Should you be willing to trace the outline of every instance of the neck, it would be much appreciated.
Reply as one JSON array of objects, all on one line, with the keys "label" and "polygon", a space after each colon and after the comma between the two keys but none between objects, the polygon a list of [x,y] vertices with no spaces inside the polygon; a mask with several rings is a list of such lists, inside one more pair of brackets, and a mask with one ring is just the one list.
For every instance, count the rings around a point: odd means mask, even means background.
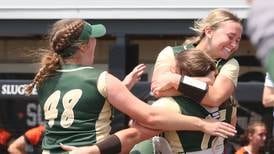
[{"label": "neck", "polygon": [[211,58],[216,59],[217,59],[216,56],[214,56],[212,51],[209,50],[209,43],[204,39],[202,39],[198,45],[197,44],[196,49],[200,50],[204,52],[210,56]]},{"label": "neck", "polygon": [[63,64],[80,64],[78,63],[74,60],[76,59],[68,58],[63,60]]},{"label": "neck", "polygon": [[81,52],[76,52],[75,54],[71,56],[64,59],[63,60],[63,64],[76,64],[85,65],[84,62],[84,61],[81,56],[80,53]]},{"label": "neck", "polygon": [[257,146],[253,146],[249,144],[250,145],[245,146],[245,149],[249,151],[247,152],[251,152],[251,154],[258,154],[259,152],[259,147]]}]

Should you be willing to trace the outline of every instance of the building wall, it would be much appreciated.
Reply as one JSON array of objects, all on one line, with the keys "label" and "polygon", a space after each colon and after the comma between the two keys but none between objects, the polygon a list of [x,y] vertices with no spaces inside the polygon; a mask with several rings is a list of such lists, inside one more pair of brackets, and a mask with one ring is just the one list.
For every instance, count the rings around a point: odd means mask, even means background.
[{"label": "building wall", "polygon": [[70,0],[63,1],[49,0],[38,0],[40,1],[32,0],[5,0],[1,2],[0,11],[0,19],[49,19],[72,18],[107,19],[188,19],[199,18],[205,15],[211,8],[226,8],[234,10],[240,17],[245,18],[247,15],[248,6],[246,0],[194,0],[156,0],[117,0],[113,1],[109,0]]},{"label": "building wall", "polygon": [[[4,38],[0,39],[0,73],[8,72],[11,73],[32,73],[36,72],[40,65],[36,63],[39,62],[39,57],[34,55],[36,50],[42,47],[46,47],[46,42],[39,37],[34,37],[32,38]],[[172,46],[181,44],[186,36],[156,36],[148,38],[144,36],[143,37],[131,38],[130,41],[131,44],[139,44],[139,63],[144,63],[148,65],[147,74],[150,79],[153,68],[153,65],[156,59],[158,54],[164,47],[168,45]],[[115,44],[115,39],[111,38],[104,39],[99,39],[97,43],[95,65],[103,69],[108,69],[108,57],[111,46]],[[234,54],[237,56],[255,56],[255,50],[252,46],[247,38],[245,38],[241,41],[239,50]],[[249,72],[263,72],[262,68],[259,66],[241,66],[240,75]]]}]

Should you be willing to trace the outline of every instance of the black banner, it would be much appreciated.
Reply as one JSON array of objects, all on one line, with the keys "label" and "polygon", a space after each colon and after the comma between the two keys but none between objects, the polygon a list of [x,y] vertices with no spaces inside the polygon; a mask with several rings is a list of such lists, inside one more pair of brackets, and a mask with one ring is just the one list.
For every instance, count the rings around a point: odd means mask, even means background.
[{"label": "black banner", "polygon": [[37,92],[35,88],[30,96],[27,96],[24,91],[26,85],[30,83],[32,81],[28,80],[0,80],[0,99],[5,98],[26,98],[24,99],[32,98],[36,97],[37,93]]}]

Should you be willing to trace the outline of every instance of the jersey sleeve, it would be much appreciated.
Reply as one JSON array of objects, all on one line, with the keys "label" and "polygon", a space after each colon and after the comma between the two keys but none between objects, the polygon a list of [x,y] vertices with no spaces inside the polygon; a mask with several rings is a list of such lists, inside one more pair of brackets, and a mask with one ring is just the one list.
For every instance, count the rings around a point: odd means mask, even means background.
[{"label": "jersey sleeve", "polygon": [[177,104],[175,100],[171,97],[163,97],[155,101],[152,105],[154,107],[158,107],[165,108],[165,109],[179,113],[181,113],[179,105]]},{"label": "jersey sleeve", "polygon": [[43,134],[45,130],[45,127],[41,125],[37,127],[31,129],[26,132],[25,131],[24,137],[27,142],[33,145],[37,145],[42,138]]},{"label": "jersey sleeve", "polygon": [[237,85],[239,72],[239,64],[237,60],[233,58],[231,59],[224,64],[219,73],[219,75],[223,75],[227,77],[231,80],[232,80],[236,88]]},{"label": "jersey sleeve", "polygon": [[175,55],[174,55],[172,47],[168,46],[165,48],[159,53],[157,58],[156,61],[154,68],[155,70],[160,69],[162,68],[160,67],[164,67],[169,66],[171,72],[175,72],[176,66],[176,64]]},{"label": "jersey sleeve", "polygon": [[99,75],[99,77],[97,83],[97,88],[99,92],[102,96],[106,97],[107,93],[106,88],[107,88],[106,84],[106,80],[107,72],[105,71],[103,72]]}]

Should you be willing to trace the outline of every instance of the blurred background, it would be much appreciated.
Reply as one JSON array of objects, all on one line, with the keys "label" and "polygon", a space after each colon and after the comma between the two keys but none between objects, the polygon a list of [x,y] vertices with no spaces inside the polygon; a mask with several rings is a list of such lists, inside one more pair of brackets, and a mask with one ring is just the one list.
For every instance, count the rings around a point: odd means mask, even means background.
[{"label": "blurred background", "polygon": [[[206,16],[211,9],[220,8],[225,8],[230,10],[243,19],[243,24],[245,29],[246,18],[250,7],[245,0],[171,0],[167,1],[161,0],[117,0],[113,1],[107,0],[95,0],[91,1],[83,0],[79,1],[73,0],[60,1],[52,0],[43,1],[31,0],[6,0],[1,2],[0,9],[0,124],[0,128],[8,130],[15,136],[19,136],[28,129],[42,123],[41,110],[37,100],[35,91],[30,97],[24,96],[23,92],[24,84],[28,83],[34,76],[39,66],[39,59],[32,54],[37,48],[46,47],[47,43],[44,38],[50,25],[57,20],[63,18],[82,18],[87,20],[92,23],[103,23],[107,28],[107,35],[97,41],[97,49],[95,63],[96,67],[108,70],[116,76],[121,79],[135,67],[138,63],[145,63],[148,67],[140,82],[133,88],[132,92],[140,98],[148,102],[154,99],[150,95],[150,90],[149,83],[153,69],[153,65],[159,52],[167,45],[173,46],[181,44],[185,38],[195,34],[188,28],[193,25],[193,21],[202,17]],[[261,120],[267,122],[269,133],[269,142],[271,139],[273,118],[272,113],[272,108],[264,108],[262,105],[262,93],[265,74],[261,65],[255,57],[256,50],[251,44],[246,34],[244,33],[241,40],[239,49],[235,55],[240,64],[240,70],[239,83],[236,92],[236,97],[239,101],[238,114],[238,132],[240,135],[250,121]],[[115,119],[113,131],[126,127],[127,117],[116,111],[114,115]]]}]

